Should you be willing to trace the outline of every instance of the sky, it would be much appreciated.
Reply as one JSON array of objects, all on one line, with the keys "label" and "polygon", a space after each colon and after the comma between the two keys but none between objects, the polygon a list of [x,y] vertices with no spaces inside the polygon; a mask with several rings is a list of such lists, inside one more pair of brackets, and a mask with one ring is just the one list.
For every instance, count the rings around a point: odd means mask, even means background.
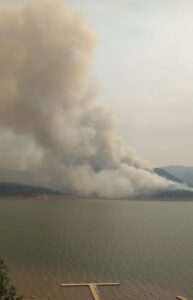
[{"label": "sky", "polygon": [[177,0],[121,0],[117,1],[111,0],[102,1],[96,0],[69,0],[68,4],[73,10],[80,11],[87,15],[99,39],[94,62],[94,69],[100,88],[99,99],[114,116],[119,131],[129,145],[135,148],[138,154],[155,166],[175,164],[184,165],[193,165],[193,159],[192,155],[193,145],[192,133],[193,129],[193,22],[193,3],[188,0],[181,1]]},{"label": "sky", "polygon": [[[193,129],[193,28],[193,3],[189,0],[111,0],[66,0],[68,7],[87,16],[90,23],[99,38],[93,62],[92,72],[99,88],[98,102],[102,103],[113,116],[119,132],[128,145],[132,146],[142,158],[150,162],[152,166],[175,165],[193,165],[193,159],[192,155],[193,145],[192,133]],[[23,2],[18,0],[5,0],[10,3]],[[0,3],[6,1],[0,0]]]}]

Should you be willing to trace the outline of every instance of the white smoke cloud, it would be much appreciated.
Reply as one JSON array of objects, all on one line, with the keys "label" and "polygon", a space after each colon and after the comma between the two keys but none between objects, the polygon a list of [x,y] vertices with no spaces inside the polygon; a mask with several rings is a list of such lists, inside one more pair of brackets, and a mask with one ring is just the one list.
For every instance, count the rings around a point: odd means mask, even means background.
[{"label": "white smoke cloud", "polygon": [[[20,170],[27,170],[32,173],[31,182],[60,189],[79,196],[97,196],[111,198],[125,198],[140,195],[149,195],[159,190],[176,188],[174,184],[149,171],[147,163],[140,159],[130,147],[126,146],[117,133],[110,115],[96,103],[96,88],[91,77],[91,63],[97,40],[83,16],[69,13],[64,7],[62,2],[55,0],[42,0],[16,5],[0,5],[0,128],[2,133],[0,143],[0,168],[16,168]],[[11,151],[6,150],[11,147]]]}]

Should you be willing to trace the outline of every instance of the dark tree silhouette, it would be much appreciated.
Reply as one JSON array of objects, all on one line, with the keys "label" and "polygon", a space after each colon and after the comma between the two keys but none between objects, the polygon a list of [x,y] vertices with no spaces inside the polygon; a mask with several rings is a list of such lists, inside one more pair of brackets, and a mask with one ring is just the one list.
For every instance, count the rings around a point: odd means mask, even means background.
[{"label": "dark tree silhouette", "polygon": [[4,262],[1,258],[0,260],[0,300],[21,300],[22,298],[23,297],[18,297],[17,294],[16,290],[14,286],[10,285],[10,281],[8,275],[8,269],[4,263]]}]

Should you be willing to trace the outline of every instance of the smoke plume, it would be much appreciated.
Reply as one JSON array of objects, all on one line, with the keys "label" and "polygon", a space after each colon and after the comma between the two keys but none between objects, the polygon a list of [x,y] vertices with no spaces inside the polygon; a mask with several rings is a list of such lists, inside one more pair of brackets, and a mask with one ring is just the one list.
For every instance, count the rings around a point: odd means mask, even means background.
[{"label": "smoke plume", "polygon": [[97,42],[97,38],[82,15],[73,14],[66,10],[62,2],[55,0],[30,1],[24,4],[6,5],[0,5],[0,134],[0,168],[26,171],[31,174],[31,183],[59,189],[78,196],[92,196],[120,198],[126,198],[141,195],[149,195],[157,191],[165,189],[175,189],[175,184],[160,177],[148,169],[148,165],[135,154],[134,150],[125,145],[123,141],[117,133],[110,115],[96,102],[97,89],[91,74],[91,62]]}]

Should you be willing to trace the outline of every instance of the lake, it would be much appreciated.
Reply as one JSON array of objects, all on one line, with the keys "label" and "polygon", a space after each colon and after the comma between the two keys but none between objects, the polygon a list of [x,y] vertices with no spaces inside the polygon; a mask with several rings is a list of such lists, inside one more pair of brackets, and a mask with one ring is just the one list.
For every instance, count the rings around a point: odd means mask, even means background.
[{"label": "lake", "polygon": [[182,295],[189,298],[193,297],[193,202],[141,201],[80,200],[42,199],[0,199],[0,255],[9,267],[12,280],[19,292],[26,297],[37,298],[76,300],[82,299],[87,300],[92,299],[87,288],[61,288],[59,283],[82,282],[106,282],[110,281],[121,282],[121,287],[104,287],[100,288],[102,300],[146,299],[175,299],[175,295]]}]

